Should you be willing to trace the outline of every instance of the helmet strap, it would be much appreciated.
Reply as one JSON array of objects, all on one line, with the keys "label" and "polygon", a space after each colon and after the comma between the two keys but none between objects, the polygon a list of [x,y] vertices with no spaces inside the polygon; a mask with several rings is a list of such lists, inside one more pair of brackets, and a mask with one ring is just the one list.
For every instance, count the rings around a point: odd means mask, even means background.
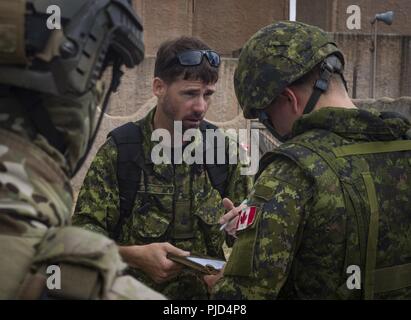
[{"label": "helmet strap", "polygon": [[104,99],[99,117],[96,127],[89,142],[86,150],[84,154],[77,164],[72,174],[71,178],[73,178],[78,172],[85,161],[93,145],[100,127],[109,102],[110,98],[112,92],[116,92],[120,84],[123,73],[120,68],[122,64],[120,60],[116,60],[113,66],[112,78],[111,81],[110,86],[106,95]]},{"label": "helmet strap", "polygon": [[265,111],[261,110],[258,110],[258,118],[259,120],[275,138],[281,142],[284,142],[290,138],[290,135],[280,135],[275,129],[268,115]]},{"label": "helmet strap", "polygon": [[335,55],[331,55],[325,59],[322,63],[320,67],[320,77],[315,83],[313,91],[304,109],[304,114],[310,113],[315,107],[319,99],[321,94],[327,91],[331,77],[332,77],[333,73],[338,73],[341,77],[344,83],[345,88],[347,89],[347,85],[345,80],[343,74],[342,75],[343,66],[339,58]]}]

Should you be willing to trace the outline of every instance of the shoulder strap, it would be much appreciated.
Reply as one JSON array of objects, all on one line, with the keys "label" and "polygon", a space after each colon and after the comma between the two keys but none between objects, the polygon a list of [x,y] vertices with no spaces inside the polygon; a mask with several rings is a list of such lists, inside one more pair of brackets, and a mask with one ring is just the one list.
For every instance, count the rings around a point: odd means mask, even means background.
[{"label": "shoulder strap", "polygon": [[[358,185],[362,182],[361,176],[356,177],[352,175],[351,170],[348,170],[342,162],[337,161],[338,157],[334,151],[341,147],[327,149],[316,148],[309,142],[297,142],[296,144],[309,150],[323,160],[339,179],[347,212],[347,230],[346,249],[344,261],[344,266],[341,278],[343,281],[336,293],[338,298],[347,299],[358,299],[362,297],[364,291],[348,290],[345,280],[347,275],[345,272],[350,265],[358,265],[363,271],[366,264],[367,258],[367,237],[369,221],[369,213],[362,207],[362,199],[360,195],[362,188]],[[360,163],[364,171],[356,170],[360,172],[369,172],[368,164],[364,160]],[[361,283],[364,283],[367,275],[361,271]]]},{"label": "shoulder strap", "polygon": [[206,130],[209,129],[218,130],[218,127],[206,121],[203,121],[200,126],[200,129],[202,133],[203,141],[203,148],[204,162],[209,178],[214,189],[216,189],[220,194],[223,199],[226,195],[226,192],[229,169],[229,156],[227,151],[229,149],[225,147],[225,161],[222,165],[217,163],[217,143],[214,143],[214,164],[207,164],[206,159]]},{"label": "shoulder strap", "polygon": [[142,169],[138,164],[143,162],[142,134],[140,126],[137,124],[129,122],[111,131],[108,136],[112,138],[116,145],[118,154],[117,161],[117,175],[120,203],[120,213],[118,221],[114,230],[115,239],[118,239],[124,219],[130,216],[132,211],[139,184]]},{"label": "shoulder strap", "polygon": [[[334,172],[340,180],[349,218],[353,223],[347,223],[348,229],[345,263],[346,267],[352,264],[361,266],[361,280],[362,285],[361,296],[366,299],[373,299],[375,293],[384,293],[390,291],[402,289],[411,286],[411,264],[401,264],[385,268],[376,268],[377,244],[378,240],[379,206],[375,184],[366,160],[360,157],[364,155],[406,151],[411,151],[411,145],[409,140],[397,140],[391,141],[365,142],[331,148],[326,151],[322,148],[315,147],[309,142],[296,141],[295,145],[303,147],[318,155]],[[358,166],[360,163],[364,170],[355,170],[359,173],[353,177],[350,165],[351,161],[345,161],[356,156]],[[345,283],[338,289],[337,295],[344,298],[353,298],[353,292],[348,292]],[[293,155],[292,150],[282,150],[278,153]],[[361,204],[363,198],[367,200],[368,204],[365,208]]]},{"label": "shoulder strap", "polygon": [[[120,202],[120,215],[114,231],[115,240],[118,238],[124,219],[130,216],[132,211],[141,177],[143,159],[142,136],[141,127],[135,123],[129,122],[111,131],[108,136],[112,138],[116,145],[118,153],[117,164],[117,174]],[[219,165],[215,160],[214,164],[205,164],[212,186],[220,193],[221,197],[225,196],[229,170],[229,162],[228,153],[226,147],[225,163]],[[206,129],[219,129],[210,123],[203,121],[200,127],[204,141],[206,136]],[[215,156],[217,156],[217,144],[215,144]],[[204,142],[204,148],[207,146]]]}]

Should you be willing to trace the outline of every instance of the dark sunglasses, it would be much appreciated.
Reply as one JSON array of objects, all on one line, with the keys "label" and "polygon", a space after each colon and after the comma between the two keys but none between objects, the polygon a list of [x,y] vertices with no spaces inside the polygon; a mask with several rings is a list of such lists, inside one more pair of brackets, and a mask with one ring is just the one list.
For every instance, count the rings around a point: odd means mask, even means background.
[{"label": "dark sunglasses", "polygon": [[196,66],[201,64],[204,56],[206,57],[209,63],[213,67],[219,67],[220,63],[220,56],[215,51],[209,50],[190,50],[178,54],[170,63],[169,65],[173,64],[176,62],[183,66]]}]

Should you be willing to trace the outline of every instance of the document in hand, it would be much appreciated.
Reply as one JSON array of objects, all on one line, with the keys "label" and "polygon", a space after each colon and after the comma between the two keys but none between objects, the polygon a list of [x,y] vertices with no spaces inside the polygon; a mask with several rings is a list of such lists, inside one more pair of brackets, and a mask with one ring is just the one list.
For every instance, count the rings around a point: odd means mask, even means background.
[{"label": "document in hand", "polygon": [[224,266],[226,262],[223,260],[216,259],[214,258],[194,255],[186,256],[180,256],[168,253],[167,258],[181,264],[206,274],[215,274],[219,273]]}]

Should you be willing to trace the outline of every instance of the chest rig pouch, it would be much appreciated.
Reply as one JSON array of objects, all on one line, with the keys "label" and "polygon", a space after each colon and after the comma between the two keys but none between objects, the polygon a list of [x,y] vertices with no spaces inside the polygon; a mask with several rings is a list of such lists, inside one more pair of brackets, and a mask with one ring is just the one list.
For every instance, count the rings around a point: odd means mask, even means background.
[{"label": "chest rig pouch", "polygon": [[169,236],[174,240],[186,240],[194,238],[194,217],[192,213],[191,202],[189,199],[181,201],[175,201],[173,209],[174,211],[174,219],[171,231]]},{"label": "chest rig pouch", "polygon": [[[108,136],[112,138],[116,145],[118,154],[117,161],[117,177],[119,190],[120,204],[120,215],[117,223],[113,231],[114,239],[119,240],[122,226],[127,218],[131,216],[133,209],[141,178],[143,175],[143,183],[147,183],[147,176],[154,174],[152,167],[145,164],[143,145],[143,134],[141,128],[141,120],[136,123],[129,122],[111,131]],[[194,218],[191,199],[185,200],[173,201],[173,211],[174,220],[170,229],[169,234],[172,239],[179,240],[189,239],[193,237],[193,230]],[[222,198],[225,196],[225,191],[227,184],[229,165],[229,159],[226,154],[226,163],[220,164],[208,164],[202,165],[207,171],[212,187],[218,191]],[[151,197],[143,192],[143,205],[136,211],[140,214],[146,214],[151,205],[157,205],[161,210],[161,204],[155,197]],[[217,129],[217,127],[205,121],[203,121],[199,127],[205,140],[206,129]],[[200,169],[196,163],[190,168],[191,180],[191,185],[196,170]],[[216,149],[213,155],[217,155]],[[190,185],[190,193],[193,187]]]}]

